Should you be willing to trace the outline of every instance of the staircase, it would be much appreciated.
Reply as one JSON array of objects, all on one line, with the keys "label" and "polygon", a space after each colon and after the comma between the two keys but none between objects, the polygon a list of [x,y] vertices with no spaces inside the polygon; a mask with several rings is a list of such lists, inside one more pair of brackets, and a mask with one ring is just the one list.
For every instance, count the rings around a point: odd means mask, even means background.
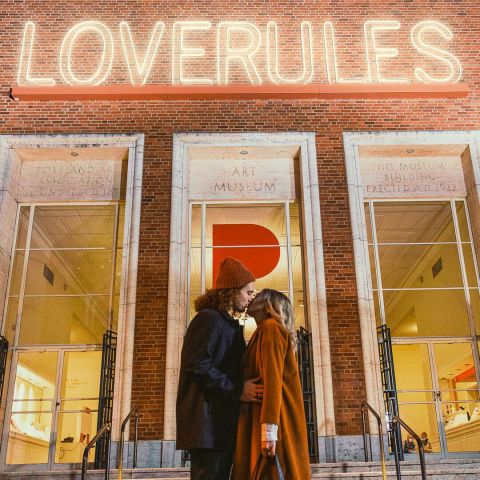
[{"label": "staircase", "polygon": [[[316,464],[312,465],[312,479],[339,480],[382,480],[381,469],[379,462],[347,462],[343,463]],[[461,459],[437,460],[429,459],[427,466],[428,480],[480,480],[480,459]],[[139,468],[134,470],[130,469],[124,469],[123,480],[137,479],[148,480],[180,480],[189,478],[189,469],[181,468],[145,469]],[[48,472],[18,472],[0,473],[0,480],[80,480],[81,476],[79,471],[50,471]],[[419,464],[413,461],[404,461],[402,465],[402,480],[421,480]],[[387,462],[388,480],[396,480],[394,462]],[[88,480],[104,480],[104,472],[95,471],[89,471]],[[117,470],[111,470],[110,479],[117,480]]]}]

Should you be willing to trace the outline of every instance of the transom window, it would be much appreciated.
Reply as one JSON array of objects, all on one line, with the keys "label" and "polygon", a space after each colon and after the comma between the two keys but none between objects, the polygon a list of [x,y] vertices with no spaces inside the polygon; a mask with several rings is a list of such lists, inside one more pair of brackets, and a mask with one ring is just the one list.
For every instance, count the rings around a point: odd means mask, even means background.
[{"label": "transom window", "polygon": [[475,330],[480,332],[480,307],[477,264],[472,243],[466,203],[462,200],[446,201],[415,201],[395,202],[369,201],[365,205],[370,262],[377,324],[387,324],[394,337],[417,337],[445,336],[462,337],[475,335]]},{"label": "transom window", "polygon": [[117,318],[121,267],[121,255],[123,224],[123,206],[112,204],[97,205],[57,206],[20,206],[17,233],[4,326],[4,334],[11,343],[22,345],[55,344],[100,344],[105,330],[114,327]]},{"label": "transom window", "polygon": [[[304,291],[299,204],[286,201],[281,203],[245,203],[227,204],[193,203],[191,207],[190,264],[189,300],[190,310],[189,321],[194,315],[194,300],[208,289],[213,288],[220,263],[228,255],[240,260],[252,271],[257,279],[255,289],[270,288],[284,292],[290,299],[294,308],[296,327],[305,326]],[[246,320],[246,336],[248,339],[255,327],[254,320]]]}]

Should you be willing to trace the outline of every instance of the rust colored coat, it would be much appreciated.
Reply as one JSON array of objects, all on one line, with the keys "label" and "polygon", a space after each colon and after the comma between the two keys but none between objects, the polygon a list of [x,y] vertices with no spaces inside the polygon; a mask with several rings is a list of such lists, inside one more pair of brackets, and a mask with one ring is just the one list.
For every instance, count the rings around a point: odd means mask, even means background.
[{"label": "rust colored coat", "polygon": [[276,449],[286,480],[310,480],[310,473],[306,426],[302,394],[297,364],[289,333],[275,320],[270,318],[260,322],[249,343],[243,359],[243,380],[260,377],[264,385],[264,395],[262,404],[241,403],[233,470],[231,480],[249,480],[252,476],[256,462],[261,452],[261,423],[278,424],[278,438]]}]

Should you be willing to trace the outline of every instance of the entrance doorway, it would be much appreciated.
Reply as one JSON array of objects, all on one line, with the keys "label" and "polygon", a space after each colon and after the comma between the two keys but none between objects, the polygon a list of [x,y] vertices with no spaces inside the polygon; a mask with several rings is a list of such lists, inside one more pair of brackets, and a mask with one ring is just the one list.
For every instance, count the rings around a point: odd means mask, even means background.
[{"label": "entrance doorway", "polygon": [[[437,200],[416,200],[371,200],[365,204],[372,284],[377,325],[386,325],[391,331],[400,416],[419,434],[425,432],[431,444],[431,451],[446,455],[459,452],[479,452],[480,446],[479,357],[477,335],[480,330],[480,303],[477,260],[467,205],[465,199]],[[402,432],[405,441],[407,432]]]},{"label": "entrance doorway", "polygon": [[3,434],[2,457],[7,465],[34,465],[41,469],[50,469],[59,464],[80,464],[86,443],[96,434],[102,352],[102,336],[108,330],[116,330],[120,289],[124,206],[119,202],[89,203],[72,204],[40,204],[20,205],[18,210],[14,253],[12,257],[3,333],[9,342],[10,378],[8,384],[6,418]]}]

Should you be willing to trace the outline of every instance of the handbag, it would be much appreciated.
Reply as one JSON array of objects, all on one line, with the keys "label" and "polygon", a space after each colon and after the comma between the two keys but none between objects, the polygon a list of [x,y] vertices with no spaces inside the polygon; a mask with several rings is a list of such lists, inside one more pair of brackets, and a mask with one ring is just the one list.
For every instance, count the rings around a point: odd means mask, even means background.
[{"label": "handbag", "polygon": [[270,457],[264,457],[261,453],[255,465],[254,473],[251,480],[285,480],[283,472],[277,455]]}]

